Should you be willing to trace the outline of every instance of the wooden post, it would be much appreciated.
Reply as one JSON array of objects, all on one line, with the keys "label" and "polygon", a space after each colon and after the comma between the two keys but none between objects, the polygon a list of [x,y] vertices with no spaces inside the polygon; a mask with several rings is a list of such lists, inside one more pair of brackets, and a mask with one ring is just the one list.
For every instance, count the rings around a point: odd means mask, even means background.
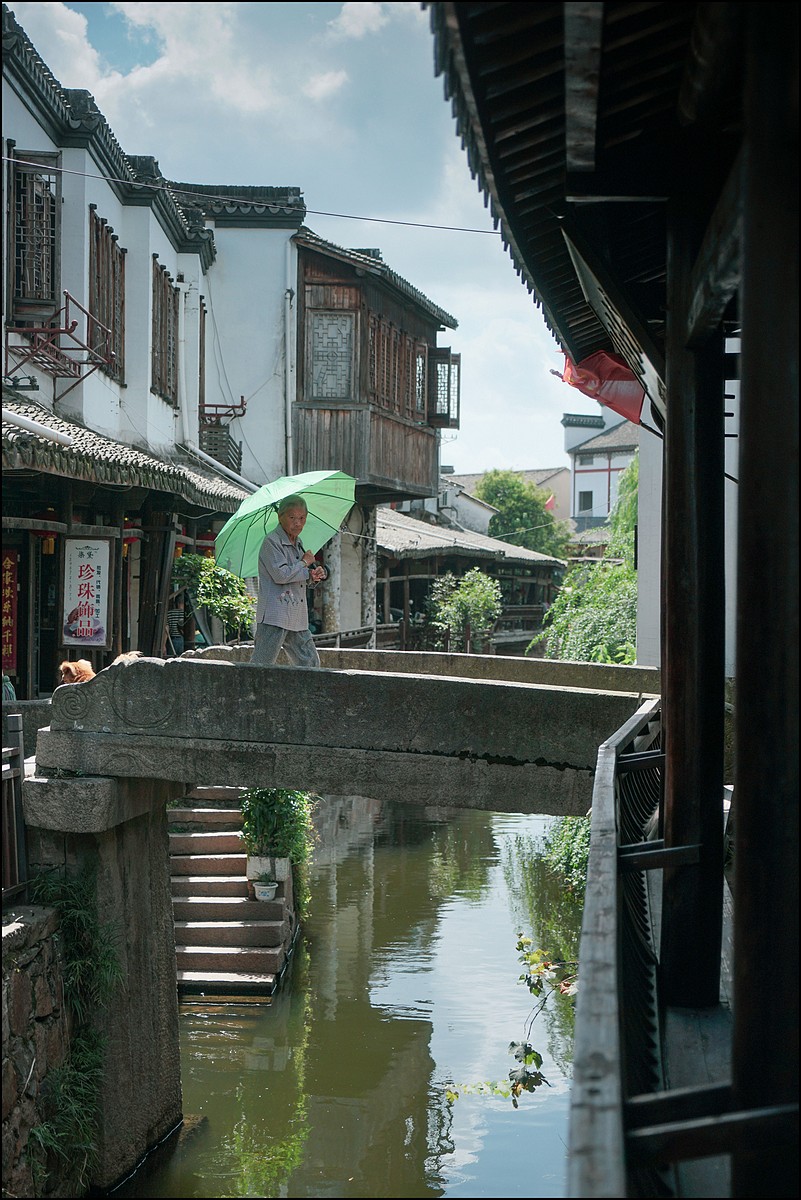
[{"label": "wooden post", "polygon": [[669,209],[668,253],[667,410],[665,441],[665,484],[664,573],[663,716],[666,759],[665,768],[664,837],[666,846],[702,845],[698,864],[664,869],[660,963],[661,995],[666,1004],[691,1007],[712,1006],[719,1002],[723,868],[724,565],[724,424],[723,337],[719,331],[698,351],[687,350],[687,320],[690,292],[690,274],[702,231],[689,212],[689,203],[682,195]]},{"label": "wooden post", "polygon": [[[740,425],[736,735],[737,754],[734,795],[734,1025],[732,1079],[737,1107],[797,1103],[798,1093],[798,460],[798,172],[797,142],[798,6],[789,4],[747,5],[745,124],[746,129],[743,224],[741,421]],[[777,1144],[770,1154],[748,1153],[745,1144],[733,1158],[732,1196],[793,1196],[798,1192],[798,1143]]]}]

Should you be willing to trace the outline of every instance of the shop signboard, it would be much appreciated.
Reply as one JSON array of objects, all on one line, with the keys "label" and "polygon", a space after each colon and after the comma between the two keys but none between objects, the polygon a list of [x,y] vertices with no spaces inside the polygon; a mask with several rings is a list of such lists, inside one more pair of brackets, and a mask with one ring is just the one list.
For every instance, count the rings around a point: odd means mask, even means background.
[{"label": "shop signboard", "polygon": [[64,592],[61,645],[65,647],[98,648],[111,648],[110,616],[111,612],[112,555],[110,538],[86,538],[64,537]]},{"label": "shop signboard", "polygon": [[19,555],[16,549],[3,550],[2,559],[2,669],[16,674],[17,668],[18,621],[18,565]]}]

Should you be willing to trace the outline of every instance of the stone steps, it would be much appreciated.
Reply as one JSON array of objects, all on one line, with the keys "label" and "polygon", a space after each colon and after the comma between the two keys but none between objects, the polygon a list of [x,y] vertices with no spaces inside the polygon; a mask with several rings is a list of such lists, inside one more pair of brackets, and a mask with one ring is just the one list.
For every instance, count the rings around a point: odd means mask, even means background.
[{"label": "stone steps", "polygon": [[225,997],[226,1004],[262,1002],[274,993],[279,977],[273,973],[254,973],[215,971],[205,970],[199,971],[178,969],[178,984],[179,992],[188,996],[193,996],[194,1003],[199,1003],[205,996]]},{"label": "stone steps", "polygon": [[248,899],[248,888],[245,873],[233,875],[212,875],[172,874],[171,879],[171,889],[174,900],[180,897],[202,899],[215,898],[237,898]]},{"label": "stone steps", "polygon": [[237,875],[244,879],[246,878],[247,855],[243,853],[215,854],[171,854],[171,874],[176,875],[196,875],[213,876],[217,875],[226,876]]},{"label": "stone steps", "polygon": [[206,1003],[206,996],[234,1004],[239,997],[244,1003],[266,1002],[275,992],[291,951],[294,918],[285,905],[286,884],[281,883],[275,900],[267,902],[256,901],[246,877],[247,856],[241,836],[241,811],[238,804],[242,788],[193,787],[179,805],[169,811],[169,848],[179,996],[191,996],[194,1003]]},{"label": "stone steps", "polygon": [[213,831],[197,830],[192,832],[170,832],[169,837],[170,855],[246,854],[241,832],[233,831]]},{"label": "stone steps", "polygon": [[180,943],[186,946],[203,946],[212,941],[217,948],[274,948],[282,945],[288,933],[288,923],[282,920],[260,920],[226,921],[175,921],[175,932],[176,944]]},{"label": "stone steps", "polygon": [[198,895],[196,892],[185,896],[173,895],[173,913],[175,921],[204,921],[208,922],[225,921],[279,921],[283,919],[284,905],[281,899],[265,902],[253,901],[246,895],[238,896]]},{"label": "stone steps", "polygon": [[283,968],[286,958],[283,948],[176,944],[176,954],[179,971],[208,971],[244,974],[278,975]]}]

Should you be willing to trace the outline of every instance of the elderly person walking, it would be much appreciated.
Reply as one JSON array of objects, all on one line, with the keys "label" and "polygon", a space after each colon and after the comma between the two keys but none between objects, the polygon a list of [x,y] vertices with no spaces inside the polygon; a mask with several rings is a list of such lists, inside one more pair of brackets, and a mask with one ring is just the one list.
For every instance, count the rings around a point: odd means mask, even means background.
[{"label": "elderly person walking", "polygon": [[304,550],[300,536],[307,519],[307,504],[300,495],[289,495],[278,504],[278,526],[265,538],[260,551],[258,564],[259,594],[256,617],[255,644],[251,662],[257,665],[274,665],[282,646],[291,663],[298,666],[319,667],[320,659],[310,631],[306,590],[308,583],[316,584],[325,578],[326,569],[316,562],[311,552]]}]

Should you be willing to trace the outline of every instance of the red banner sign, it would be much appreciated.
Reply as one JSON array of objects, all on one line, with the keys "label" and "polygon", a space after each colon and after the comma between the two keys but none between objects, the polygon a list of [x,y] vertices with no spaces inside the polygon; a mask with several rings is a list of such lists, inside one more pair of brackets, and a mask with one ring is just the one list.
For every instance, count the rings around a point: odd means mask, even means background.
[{"label": "red banner sign", "polygon": [[19,553],[16,549],[3,550],[2,559],[2,670],[17,673],[18,620],[18,593],[17,595]]}]

